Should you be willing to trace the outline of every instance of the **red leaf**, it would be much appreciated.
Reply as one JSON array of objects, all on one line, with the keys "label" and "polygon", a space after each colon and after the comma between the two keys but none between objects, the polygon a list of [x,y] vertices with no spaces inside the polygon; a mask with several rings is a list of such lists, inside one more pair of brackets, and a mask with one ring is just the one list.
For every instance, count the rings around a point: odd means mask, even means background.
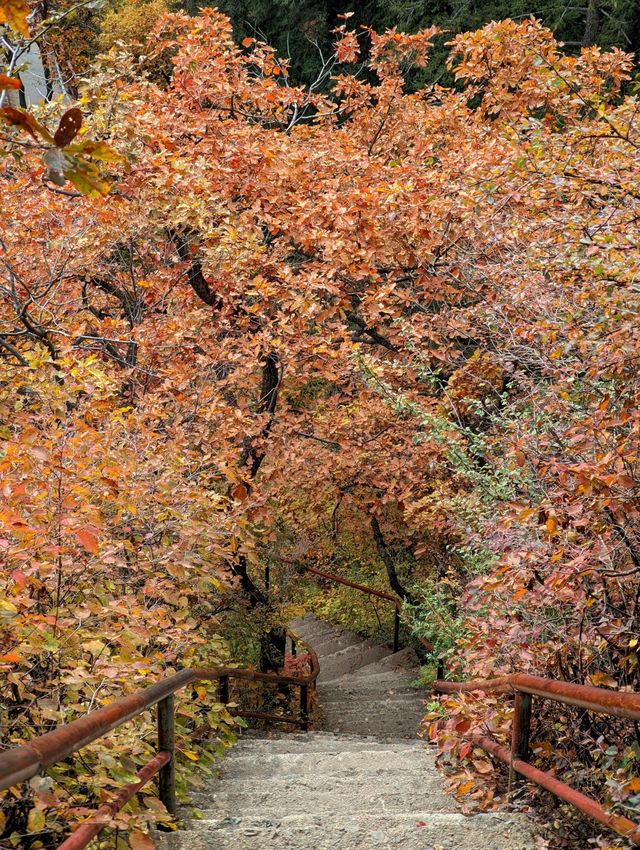
[{"label": "red leaf", "polygon": [[74,139],[81,127],[83,119],[81,110],[77,108],[72,108],[65,112],[54,135],[54,142],[56,146],[61,148],[66,146]]}]

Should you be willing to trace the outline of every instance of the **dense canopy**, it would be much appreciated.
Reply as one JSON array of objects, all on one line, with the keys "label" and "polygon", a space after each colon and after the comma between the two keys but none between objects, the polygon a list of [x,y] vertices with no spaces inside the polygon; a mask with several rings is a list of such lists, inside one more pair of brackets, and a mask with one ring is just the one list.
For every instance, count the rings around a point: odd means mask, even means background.
[{"label": "dense canopy", "polygon": [[[454,83],[414,89],[416,68],[427,67],[437,26],[409,34],[339,25],[326,80],[304,87],[291,83],[289,63],[256,36],[235,43],[231,23],[221,12],[204,8],[196,18],[180,12],[160,17],[143,53],[121,44],[102,56],[79,85],[77,108],[56,100],[25,113],[13,106],[4,112],[0,254],[0,690],[7,738],[25,740],[163,671],[199,661],[246,660],[254,630],[266,630],[299,595],[299,569],[320,564],[393,589],[406,599],[405,618],[455,677],[473,678],[517,670],[639,691],[637,646],[640,560],[639,460],[640,132],[631,56],[592,45],[570,55],[536,19],[496,21],[450,39],[448,64]],[[61,768],[51,783],[6,798],[0,828],[12,846],[48,846],[85,809],[88,784],[98,796],[124,780],[111,749],[94,744],[83,764]],[[634,813],[638,743],[629,730],[581,718],[577,738],[565,734],[573,719],[552,714],[556,735],[541,736],[538,758],[559,767],[569,757],[579,781],[604,784],[617,810]],[[433,708],[426,727],[456,766],[457,787],[488,807],[495,793],[488,764],[459,739],[475,722],[504,733],[507,707],[459,696]],[[184,728],[183,760],[201,759],[190,742],[205,711],[219,750],[230,738],[230,717],[202,692]],[[133,769],[144,748],[123,730],[116,743]],[[0,18],[23,30],[19,3],[1,3]],[[266,564],[277,580],[268,600],[260,578]]]}]

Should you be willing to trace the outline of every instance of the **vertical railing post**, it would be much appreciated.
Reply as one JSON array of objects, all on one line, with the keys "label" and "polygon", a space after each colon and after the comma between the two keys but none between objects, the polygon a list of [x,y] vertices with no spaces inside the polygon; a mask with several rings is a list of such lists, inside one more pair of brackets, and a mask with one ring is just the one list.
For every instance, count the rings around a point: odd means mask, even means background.
[{"label": "vertical railing post", "polygon": [[170,761],[162,767],[158,775],[158,784],[159,798],[170,814],[175,815],[177,810],[176,798],[175,767],[175,696],[171,694],[158,703],[157,716],[158,738],[158,751],[169,753],[171,757]]},{"label": "vertical railing post", "polygon": [[300,713],[301,727],[302,731],[307,732],[309,728],[309,691],[307,685],[300,685]]},{"label": "vertical railing post", "polygon": [[[523,693],[516,692],[515,697],[512,730],[511,755],[513,759],[527,760],[530,753],[530,734],[532,703],[532,695]],[[514,771],[514,781],[521,781],[521,775]]]},{"label": "vertical railing post", "polygon": [[270,589],[270,566],[267,564],[265,567],[264,575],[264,579],[265,589],[268,592]]},{"label": "vertical railing post", "polygon": [[394,624],[393,647],[393,653],[398,652],[399,646],[400,624],[400,613],[397,605],[395,609]]},{"label": "vertical railing post", "polygon": [[292,657],[296,657],[297,647],[296,642],[293,637],[290,638],[291,646],[291,655]]},{"label": "vertical railing post", "polygon": [[219,688],[218,692],[219,698],[219,702],[226,705],[229,701],[229,676],[221,676],[219,680]]}]

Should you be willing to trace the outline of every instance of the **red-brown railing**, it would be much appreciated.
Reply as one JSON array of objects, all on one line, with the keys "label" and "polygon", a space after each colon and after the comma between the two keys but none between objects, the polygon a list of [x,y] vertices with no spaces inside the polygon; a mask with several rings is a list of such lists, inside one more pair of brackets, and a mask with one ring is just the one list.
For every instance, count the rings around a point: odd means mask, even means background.
[{"label": "red-brown railing", "polygon": [[557,779],[550,773],[536,768],[527,761],[530,753],[530,730],[533,696],[575,706],[598,713],[640,721],[640,694],[611,691],[598,687],[581,685],[524,674],[513,674],[501,678],[463,682],[436,681],[433,688],[440,693],[470,692],[477,691],[487,693],[513,693],[515,698],[510,751],[485,735],[473,734],[470,738],[475,744],[505,763],[514,771],[534,782],[624,837],[636,845],[640,845],[640,826],[624,816],[608,813],[600,803]]},{"label": "red-brown railing", "polygon": [[[82,824],[59,846],[58,850],[83,850],[111,819],[153,776],[158,775],[158,795],[170,814],[176,813],[175,770],[175,693],[188,685],[198,681],[219,681],[219,702],[229,703],[229,680],[259,681],[300,687],[300,710],[296,717],[256,711],[235,711],[234,715],[297,725],[304,731],[309,730],[311,698],[319,671],[318,657],[312,647],[308,647],[311,669],[307,676],[292,676],[226,667],[184,669],[146,688],[139,690],[85,716],[32,740],[28,743],[0,753],[0,791],[31,778],[157,704],[158,752],[138,773],[138,781],[124,786],[110,803],[104,806]],[[293,646],[296,638],[290,635]]]},{"label": "red-brown railing", "polygon": [[317,569],[309,567],[305,567],[305,571],[329,581],[347,586],[373,596],[392,602],[395,607],[393,639],[393,653],[397,652],[399,648],[400,626],[400,615],[402,607],[402,602],[398,597],[391,593],[382,591],[354,582],[333,574],[326,573]]}]

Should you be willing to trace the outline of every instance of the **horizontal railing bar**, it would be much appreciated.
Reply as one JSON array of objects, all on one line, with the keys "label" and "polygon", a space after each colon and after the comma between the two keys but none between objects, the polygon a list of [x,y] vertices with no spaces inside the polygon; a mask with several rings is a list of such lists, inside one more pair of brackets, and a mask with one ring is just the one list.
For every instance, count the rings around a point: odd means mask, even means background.
[{"label": "horizontal railing bar", "polygon": [[520,759],[512,758],[510,751],[490,738],[480,735],[473,735],[472,739],[475,744],[510,766],[516,771],[609,828],[628,839],[635,845],[640,845],[640,831],[637,824],[624,816],[607,813],[603,806],[596,801],[557,779],[550,774],[535,767],[529,763]]},{"label": "horizontal railing bar", "polygon": [[41,770],[63,759],[149,708],[164,698],[195,680],[194,671],[185,669],[129,696],[123,697],[72,722],[59,727],[22,745],[0,754],[0,791],[34,776]]},{"label": "horizontal railing bar", "polygon": [[250,681],[264,681],[282,684],[300,685],[313,685],[319,673],[319,663],[316,653],[308,646],[311,662],[311,672],[306,676],[287,676],[274,673],[263,673],[249,669],[224,667],[184,669],[149,686],[119,699],[72,722],[59,727],[22,745],[10,749],[0,754],[0,791],[11,787],[36,775],[42,770],[63,759],[150,708],[165,698],[195,681],[214,680],[224,677],[235,678]]},{"label": "horizontal railing bar", "polygon": [[402,605],[401,600],[394,595],[386,592],[377,590],[332,574],[329,574],[311,567],[305,567],[305,571],[314,574],[324,579],[348,586],[366,593],[393,602],[399,609]]},{"label": "horizontal railing bar", "polygon": [[110,819],[117,814],[132,797],[171,760],[171,755],[166,752],[160,752],[136,773],[140,781],[123,786],[111,802],[101,807],[98,811],[82,824],[59,846],[57,850],[83,850],[99,833],[102,829],[109,825]]},{"label": "horizontal railing bar", "polygon": [[445,693],[481,691],[488,693],[504,693],[517,691],[586,709],[591,711],[634,720],[640,720],[640,694],[614,691],[589,685],[582,685],[525,674],[513,674],[494,679],[459,682],[435,681],[434,690]]}]

